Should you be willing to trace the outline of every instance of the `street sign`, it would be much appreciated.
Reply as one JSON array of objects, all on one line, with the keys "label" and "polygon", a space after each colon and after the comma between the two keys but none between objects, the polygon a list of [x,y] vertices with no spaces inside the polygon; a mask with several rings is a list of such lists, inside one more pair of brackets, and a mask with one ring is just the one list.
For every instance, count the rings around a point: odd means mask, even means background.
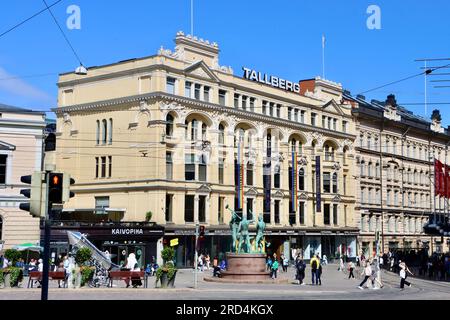
[{"label": "street sign", "polygon": [[175,246],[179,244],[179,239],[177,238],[170,240],[170,245],[171,247]]}]

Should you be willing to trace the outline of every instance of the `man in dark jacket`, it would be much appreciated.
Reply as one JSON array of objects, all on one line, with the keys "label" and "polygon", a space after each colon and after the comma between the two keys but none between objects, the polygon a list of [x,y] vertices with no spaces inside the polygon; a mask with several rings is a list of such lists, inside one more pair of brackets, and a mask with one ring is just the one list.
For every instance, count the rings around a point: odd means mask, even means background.
[{"label": "man in dark jacket", "polygon": [[296,276],[297,283],[301,285],[305,285],[305,283],[303,281],[305,277],[306,264],[305,263],[301,258],[299,255],[296,260],[296,265],[295,263],[297,273]]}]

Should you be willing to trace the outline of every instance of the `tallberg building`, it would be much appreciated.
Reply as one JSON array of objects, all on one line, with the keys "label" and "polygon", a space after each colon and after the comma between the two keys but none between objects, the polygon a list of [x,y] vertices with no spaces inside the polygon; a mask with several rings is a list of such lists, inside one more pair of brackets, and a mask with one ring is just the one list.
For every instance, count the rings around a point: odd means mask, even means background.
[{"label": "tallberg building", "polygon": [[152,211],[152,220],[165,228],[164,244],[177,237],[179,241],[176,258],[178,265],[193,266],[195,221],[206,227],[206,237],[201,243],[201,250],[213,256],[229,251],[231,247],[229,221],[232,213],[227,208],[246,213],[253,212],[255,220],[261,213],[267,225],[266,238],[271,252],[291,254],[293,249],[301,249],[307,260],[316,252],[330,256],[340,253],[354,257],[356,253],[357,222],[355,216],[354,152],[355,128],[350,104],[342,104],[342,86],[319,78],[297,83],[247,68],[243,68],[243,77],[234,75],[231,68],[219,66],[219,45],[178,32],[174,52],[161,48],[157,55],[91,68],[86,76],[69,73],[60,75],[58,89],[56,166],[58,171],[70,172],[77,182],[73,189],[77,194],[65,207],[65,211],[78,211],[84,208],[109,208],[119,214],[107,218],[130,222],[145,221],[147,212]]},{"label": "tallberg building", "polygon": [[423,228],[430,220],[435,211],[443,216],[448,212],[448,205],[441,196],[434,199],[434,158],[449,164],[448,146],[450,139],[449,131],[441,125],[440,119],[435,117],[430,121],[418,116],[398,105],[393,95],[388,96],[385,102],[373,100],[369,102],[362,96],[353,97],[346,91],[343,100],[353,105],[358,138],[355,147],[356,151],[357,183],[358,188],[356,212],[359,219],[360,236],[358,238],[359,253],[369,257],[376,256],[376,232],[379,232],[381,244],[380,252],[400,250],[415,250],[426,249],[428,253],[448,251],[448,237],[426,235]]}]

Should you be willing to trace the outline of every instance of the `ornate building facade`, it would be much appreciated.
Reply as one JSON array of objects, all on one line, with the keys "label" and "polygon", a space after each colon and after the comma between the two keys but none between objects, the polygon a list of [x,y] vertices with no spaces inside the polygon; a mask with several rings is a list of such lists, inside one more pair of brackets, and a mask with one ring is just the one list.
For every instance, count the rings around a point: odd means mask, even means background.
[{"label": "ornate building facade", "polygon": [[394,96],[390,95],[385,102],[373,100],[369,102],[362,96],[352,97],[347,91],[344,95],[344,100],[353,106],[358,138],[355,146],[356,154],[357,183],[358,187],[356,211],[358,215],[360,234],[358,241],[359,253],[372,258],[376,253],[376,235],[378,231],[381,243],[380,252],[399,250],[413,250],[428,249],[429,253],[436,252],[446,252],[448,248],[448,238],[426,235],[423,227],[427,225],[435,207],[437,214],[445,215],[447,206],[442,198],[436,198],[436,206],[434,196],[434,158],[448,164],[447,148],[450,138],[448,130],[443,128],[439,119],[427,120],[414,114],[397,104]]},{"label": "ornate building facade", "polygon": [[70,173],[77,180],[74,189],[76,196],[64,207],[65,212],[87,208],[106,208],[118,214],[107,218],[125,221],[145,221],[147,212],[152,211],[152,220],[166,228],[163,243],[175,238],[179,239],[176,258],[179,265],[193,265],[195,222],[206,226],[206,235],[200,249],[214,257],[231,249],[229,223],[232,209],[254,218],[262,214],[267,225],[266,239],[269,251],[291,255],[292,251],[301,252],[307,260],[315,253],[330,255],[345,254],[355,257],[359,221],[355,221],[354,144],[356,133],[350,104],[342,104],[342,86],[319,78],[300,83],[301,92],[295,92],[293,83],[277,78],[246,70],[248,78],[237,77],[231,68],[219,66],[219,45],[178,32],[174,52],[161,48],[156,55],[92,68],[83,76],[70,73],[60,75],[58,88],[56,169]]}]

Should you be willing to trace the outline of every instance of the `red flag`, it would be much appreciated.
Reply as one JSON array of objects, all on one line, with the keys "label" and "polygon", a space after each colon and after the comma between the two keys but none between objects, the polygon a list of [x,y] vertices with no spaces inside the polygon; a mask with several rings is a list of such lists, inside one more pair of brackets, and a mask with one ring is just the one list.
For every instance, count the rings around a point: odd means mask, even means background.
[{"label": "red flag", "polygon": [[434,162],[435,184],[435,196],[440,195],[442,195],[444,187],[443,184],[443,176],[442,171],[443,167],[442,163],[438,160],[436,158]]}]

